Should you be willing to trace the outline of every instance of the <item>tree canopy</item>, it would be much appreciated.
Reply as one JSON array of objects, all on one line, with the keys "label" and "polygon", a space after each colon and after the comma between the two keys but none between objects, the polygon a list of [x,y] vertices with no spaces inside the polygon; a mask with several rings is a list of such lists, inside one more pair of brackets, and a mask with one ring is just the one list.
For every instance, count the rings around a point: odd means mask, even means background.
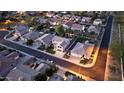
[{"label": "tree canopy", "polygon": [[64,31],[63,27],[60,25],[59,25],[55,27],[55,30],[57,34],[61,36],[62,34],[63,36]]},{"label": "tree canopy", "polygon": [[47,78],[46,74],[39,74],[33,79],[36,81],[46,81],[47,79]]}]

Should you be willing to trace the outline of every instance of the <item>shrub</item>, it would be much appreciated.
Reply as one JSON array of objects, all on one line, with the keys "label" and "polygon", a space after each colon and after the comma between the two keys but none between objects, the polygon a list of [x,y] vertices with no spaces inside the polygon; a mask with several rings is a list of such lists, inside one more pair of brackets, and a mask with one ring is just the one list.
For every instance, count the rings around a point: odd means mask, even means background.
[{"label": "shrub", "polygon": [[45,74],[37,74],[39,75],[35,76],[34,80],[37,81],[46,81],[47,79],[47,75]]},{"label": "shrub", "polygon": [[87,60],[85,59],[83,60],[81,60],[80,63],[85,64],[87,63]]},{"label": "shrub", "polygon": [[65,53],[64,58],[69,59],[70,57],[67,53],[66,55]]},{"label": "shrub", "polygon": [[46,75],[50,77],[50,76],[54,75],[52,74],[54,73],[52,68],[48,68],[50,69],[46,69]]},{"label": "shrub", "polygon": [[33,40],[29,39],[26,43],[28,45],[32,45],[33,44]]},{"label": "shrub", "polygon": [[46,49],[46,52],[53,54],[55,54],[55,50],[54,52],[53,48],[49,47]]},{"label": "shrub", "polygon": [[66,71],[65,74],[66,78],[69,74],[70,75],[76,76],[76,75],[68,71]]}]

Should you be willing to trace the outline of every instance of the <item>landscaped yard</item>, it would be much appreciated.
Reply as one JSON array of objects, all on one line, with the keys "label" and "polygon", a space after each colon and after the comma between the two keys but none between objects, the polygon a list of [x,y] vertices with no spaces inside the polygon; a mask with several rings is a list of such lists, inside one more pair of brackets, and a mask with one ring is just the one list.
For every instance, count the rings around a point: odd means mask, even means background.
[{"label": "landscaped yard", "polygon": [[76,41],[81,42],[86,42],[84,41],[88,40],[90,39],[85,36],[81,36],[77,38],[79,39]]},{"label": "landscaped yard", "polygon": [[29,39],[26,43],[27,45],[31,46],[33,44],[33,40]]},{"label": "landscaped yard", "polygon": [[80,63],[84,65],[88,62],[88,60],[83,58],[84,59],[81,59]]},{"label": "landscaped yard", "polygon": [[46,69],[44,73],[40,73],[34,77],[34,80],[37,81],[45,81],[49,78],[47,77],[50,77],[55,73],[57,72],[59,68],[55,65],[53,63],[52,65],[48,64],[49,66],[50,67]]},{"label": "landscaped yard", "polygon": [[55,54],[55,52],[53,48],[52,47],[48,47],[47,49],[46,47],[46,52],[53,54]]}]

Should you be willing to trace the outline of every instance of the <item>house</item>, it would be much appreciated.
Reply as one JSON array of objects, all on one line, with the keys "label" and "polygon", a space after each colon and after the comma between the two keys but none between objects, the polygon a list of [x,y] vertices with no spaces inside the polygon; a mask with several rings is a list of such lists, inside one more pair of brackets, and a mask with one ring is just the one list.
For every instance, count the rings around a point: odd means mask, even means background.
[{"label": "house", "polygon": [[68,20],[70,19],[72,15],[68,14],[64,15],[63,16],[64,21],[65,19]]},{"label": "house", "polygon": [[10,54],[5,57],[7,57],[13,60],[18,60],[19,58],[20,57],[18,52],[14,52],[10,53]]},{"label": "house", "polygon": [[77,20],[77,22],[80,21],[81,17],[79,16],[74,16],[76,22]]},{"label": "house", "polygon": [[63,27],[67,29],[71,28],[71,27],[73,24],[73,22],[69,21],[67,23],[66,21],[63,25]]},{"label": "house", "polygon": [[50,19],[50,24],[54,26],[57,25],[59,25],[61,22],[61,20],[55,16],[55,17]]},{"label": "house", "polygon": [[44,68],[45,64],[44,63],[40,63],[35,70],[38,71],[42,70]]},{"label": "house", "polygon": [[15,60],[2,55],[0,55],[0,77],[5,77],[9,72],[11,70],[17,65],[18,61]]},{"label": "house", "polygon": [[55,36],[52,34],[45,34],[43,35],[36,40],[37,43],[41,45],[45,45],[45,47],[47,47],[51,45],[52,42],[52,38]]},{"label": "house", "polygon": [[41,24],[47,23],[47,19],[46,19],[42,17],[38,17],[36,18],[36,22],[37,22]]},{"label": "house", "polygon": [[86,23],[84,22],[89,23],[91,22],[91,17],[83,17],[81,20],[82,23]]},{"label": "house", "polygon": [[102,24],[102,20],[100,19],[96,19],[92,22],[94,23],[92,24],[97,26]]},{"label": "house", "polygon": [[26,13],[32,16],[36,15],[37,13],[37,11],[27,11]]},{"label": "house", "polygon": [[21,24],[22,25],[17,25],[15,29],[15,33],[14,36],[19,37],[17,36],[21,36],[27,33],[29,29],[27,25]]},{"label": "house", "polygon": [[84,30],[84,26],[83,26],[79,24],[74,24],[71,26],[71,30],[78,30],[79,31]]},{"label": "house", "polygon": [[60,11],[60,13],[65,14],[67,14],[67,11]]},{"label": "house", "polygon": [[79,58],[83,57],[87,59],[90,59],[92,53],[94,48],[94,44],[91,44],[86,42],[83,44],[78,42],[75,46],[71,51],[71,55]]},{"label": "house", "polygon": [[75,57],[81,58],[83,56],[84,48],[83,50],[84,46],[82,43],[77,42],[77,43],[73,49],[71,51],[71,55]]},{"label": "house", "polygon": [[49,17],[53,17],[55,14],[55,12],[49,11],[51,12],[47,12],[46,16]]},{"label": "house", "polygon": [[0,52],[0,56],[1,55],[5,56],[9,54],[11,52],[8,50],[4,50]]},{"label": "house", "polygon": [[33,32],[30,32],[22,36],[22,38],[24,41],[31,40],[29,39],[34,40],[38,38],[43,34],[40,33],[35,31],[31,31]]},{"label": "house", "polygon": [[29,81],[33,80],[35,76],[39,74],[39,72],[32,69],[26,66],[22,65],[17,67],[16,67],[10,71],[10,73],[6,76],[7,80],[12,81]]},{"label": "house", "polygon": [[91,25],[91,27],[90,25],[87,31],[90,32],[94,32],[98,34],[99,34],[100,31],[98,30],[96,26]]},{"label": "house", "polygon": [[68,39],[57,36],[54,36],[52,40],[52,44],[53,44],[55,50],[62,51],[63,52],[70,43],[70,40]]}]

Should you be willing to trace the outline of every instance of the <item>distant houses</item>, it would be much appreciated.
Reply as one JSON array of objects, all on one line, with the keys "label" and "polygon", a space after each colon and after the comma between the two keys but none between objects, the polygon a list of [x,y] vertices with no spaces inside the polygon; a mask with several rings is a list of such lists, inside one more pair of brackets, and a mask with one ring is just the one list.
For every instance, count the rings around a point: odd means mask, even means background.
[{"label": "distant houses", "polygon": [[91,27],[90,25],[87,31],[90,32],[94,32],[98,34],[100,33],[100,30],[95,26],[91,25]]},{"label": "distant houses", "polygon": [[68,22],[63,23],[63,27],[67,29],[71,28],[71,27],[73,24],[74,23],[70,21]]},{"label": "distant houses", "polygon": [[81,22],[84,23],[90,23],[92,18],[90,17],[82,17]]},{"label": "distant houses", "polygon": [[102,20],[100,19],[96,19],[92,22],[94,23],[92,24],[97,26],[102,24]]},{"label": "distant houses", "polygon": [[84,24],[83,26],[79,24],[73,24],[71,28],[71,30],[78,30],[79,31],[84,30]]}]

